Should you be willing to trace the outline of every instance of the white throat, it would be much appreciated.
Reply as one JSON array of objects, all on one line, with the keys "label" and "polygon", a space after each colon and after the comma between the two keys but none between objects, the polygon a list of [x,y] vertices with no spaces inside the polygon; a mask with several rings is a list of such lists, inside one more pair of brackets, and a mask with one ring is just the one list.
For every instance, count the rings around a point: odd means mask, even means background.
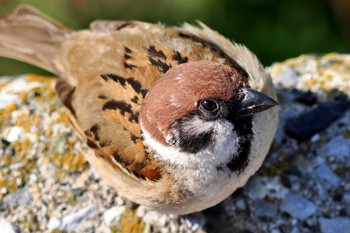
[{"label": "white throat", "polygon": [[[189,191],[196,195],[211,196],[215,193],[208,193],[207,189],[201,188],[204,186],[213,185],[220,187],[220,182],[228,182],[224,180],[228,178],[228,174],[221,169],[222,167],[226,169],[226,165],[237,153],[239,143],[239,139],[236,133],[233,129],[234,126],[229,122],[225,120],[219,120],[221,121],[216,121],[213,127],[213,138],[216,143],[212,148],[209,147],[197,153],[191,153],[180,151],[177,147],[165,145],[154,139],[147,131],[143,130],[143,140],[149,151],[153,153],[156,159],[169,165],[169,171],[176,181]],[[213,192],[221,192],[215,187],[213,187]],[[200,193],[204,190],[206,190],[206,193]]]}]

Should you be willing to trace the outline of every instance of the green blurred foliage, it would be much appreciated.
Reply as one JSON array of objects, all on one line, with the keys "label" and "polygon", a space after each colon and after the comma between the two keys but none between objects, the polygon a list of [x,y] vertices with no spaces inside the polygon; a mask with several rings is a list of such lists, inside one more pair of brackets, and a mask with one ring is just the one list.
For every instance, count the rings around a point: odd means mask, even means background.
[{"label": "green blurred foliage", "polygon": [[[29,4],[41,10],[51,17],[74,29],[87,28],[90,22],[96,19],[126,20],[131,19],[153,22],[160,22],[170,25],[179,25],[183,22],[195,23],[198,19],[227,37],[245,45],[253,51],[262,61],[266,65],[305,53],[350,52],[350,35],[349,31],[350,17],[350,0],[286,0],[282,1],[272,0],[149,0],[66,0],[0,0],[0,16],[6,15],[17,5],[22,3]],[[33,72],[42,72],[30,66],[7,59],[0,58],[0,75]]]}]

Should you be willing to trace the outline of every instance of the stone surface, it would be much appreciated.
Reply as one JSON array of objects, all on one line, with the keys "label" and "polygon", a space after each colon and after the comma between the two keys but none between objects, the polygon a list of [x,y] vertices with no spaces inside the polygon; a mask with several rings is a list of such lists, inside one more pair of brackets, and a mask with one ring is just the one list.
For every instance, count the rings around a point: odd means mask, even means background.
[{"label": "stone surface", "polygon": [[17,95],[4,93],[0,93],[0,109],[4,109],[7,106],[14,103],[17,104],[21,103],[20,102],[20,98]]},{"label": "stone surface", "polygon": [[113,222],[114,223],[118,222],[121,216],[125,211],[126,210],[125,206],[115,206],[105,211],[103,215],[104,222],[105,222],[107,226],[111,226]]},{"label": "stone surface", "polygon": [[348,139],[343,136],[340,135],[332,139],[326,144],[325,144],[324,148],[326,152],[327,156],[337,158],[350,158],[350,139]]},{"label": "stone surface", "polygon": [[264,200],[257,200],[254,205],[254,209],[253,210],[258,217],[262,217],[271,218],[276,215],[277,211],[277,205],[273,203],[270,203]]},{"label": "stone surface", "polygon": [[70,214],[64,217],[63,218],[59,227],[60,230],[66,231],[70,231],[77,230],[78,226],[81,224],[89,218],[90,218],[97,214],[98,208],[98,206],[96,205],[91,204],[82,209],[77,212]]},{"label": "stone surface", "polygon": [[14,192],[8,195],[4,198],[4,202],[8,205],[12,207],[23,206],[29,206],[32,202],[32,196],[27,186],[22,188],[18,189]]},{"label": "stone surface", "polygon": [[324,218],[320,218],[320,225],[321,233],[350,233],[350,219],[348,218],[341,217],[338,217],[330,219]]},{"label": "stone surface", "polygon": [[290,192],[285,198],[282,203],[281,207],[281,211],[285,212],[289,214],[294,218],[301,220],[304,220],[316,213],[316,205],[312,202],[300,195]]},{"label": "stone surface", "polygon": [[14,233],[18,232],[12,224],[8,221],[6,219],[0,218],[0,231],[3,233]]},{"label": "stone surface", "polygon": [[327,164],[321,164],[315,171],[316,175],[321,179],[326,181],[332,185],[336,187],[338,187],[340,184],[341,180],[331,169]]},{"label": "stone surface", "polygon": [[310,138],[315,134],[322,131],[338,118],[344,114],[350,107],[350,102],[346,100],[333,100],[320,105],[313,109],[304,113],[297,117],[291,120],[286,124],[285,129],[288,134],[299,142],[304,141]]}]

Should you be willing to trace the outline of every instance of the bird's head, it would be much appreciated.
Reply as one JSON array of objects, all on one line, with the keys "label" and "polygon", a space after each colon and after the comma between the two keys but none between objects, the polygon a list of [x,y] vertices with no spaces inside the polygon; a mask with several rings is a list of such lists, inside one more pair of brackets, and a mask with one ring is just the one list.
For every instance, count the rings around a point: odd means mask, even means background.
[{"label": "bird's head", "polygon": [[204,151],[211,151],[219,162],[221,153],[236,156],[240,153],[242,144],[246,144],[253,135],[252,115],[266,110],[278,104],[275,100],[249,87],[248,78],[236,69],[211,61],[199,61],[179,65],[171,69],[161,77],[147,95],[142,105],[140,116],[142,130],[145,144],[152,150],[160,154],[165,153],[166,148],[189,155],[200,153]]}]

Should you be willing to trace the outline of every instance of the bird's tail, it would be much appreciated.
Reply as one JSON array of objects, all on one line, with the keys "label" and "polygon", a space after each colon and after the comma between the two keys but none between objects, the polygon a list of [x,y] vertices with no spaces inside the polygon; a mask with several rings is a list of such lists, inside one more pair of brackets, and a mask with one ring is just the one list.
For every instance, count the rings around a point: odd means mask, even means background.
[{"label": "bird's tail", "polygon": [[8,16],[0,20],[0,56],[6,57],[33,64],[53,73],[57,73],[57,66],[59,50],[65,37],[69,34],[70,30],[36,10],[28,6],[19,6]]}]

